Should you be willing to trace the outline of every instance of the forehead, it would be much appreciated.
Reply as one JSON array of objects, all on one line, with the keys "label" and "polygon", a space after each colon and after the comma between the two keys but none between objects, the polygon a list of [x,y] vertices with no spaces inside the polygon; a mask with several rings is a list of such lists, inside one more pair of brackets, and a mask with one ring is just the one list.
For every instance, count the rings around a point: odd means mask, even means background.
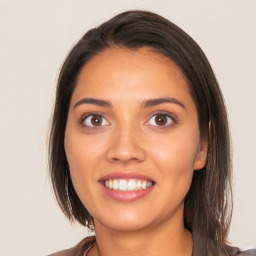
[{"label": "forehead", "polygon": [[178,66],[170,59],[163,55],[158,53],[151,49],[146,47],[134,50],[115,47],[117,48],[109,48],[101,52],[92,58],[82,69],[79,75],[77,83],[73,95],[75,97],[79,97],[79,94],[87,94],[92,97],[97,96],[105,96],[111,92],[111,97],[125,93],[126,98],[129,96],[134,98],[138,97],[142,94],[146,97],[154,97],[173,96],[168,94],[186,94],[191,97],[189,92],[189,88],[187,82]]}]

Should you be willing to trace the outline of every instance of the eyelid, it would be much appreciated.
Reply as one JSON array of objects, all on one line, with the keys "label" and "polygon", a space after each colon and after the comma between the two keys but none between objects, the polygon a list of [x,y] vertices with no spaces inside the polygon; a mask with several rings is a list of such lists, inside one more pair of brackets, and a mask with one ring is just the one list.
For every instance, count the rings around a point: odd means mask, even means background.
[{"label": "eyelid", "polygon": [[[178,119],[177,119],[176,115],[173,114],[167,111],[158,111],[151,113],[147,120],[145,124],[148,125],[150,125],[149,122],[152,117],[159,115],[163,115],[172,119],[173,123],[177,123]],[[166,125],[162,125],[164,126],[158,125],[153,125],[153,126],[161,128],[167,127],[173,124],[168,124]]]},{"label": "eyelid", "polygon": [[[109,125],[110,123],[106,117],[105,117],[103,113],[97,112],[91,112],[83,114],[81,118],[80,118],[78,122],[80,126],[88,128],[100,128],[100,127]],[[94,115],[98,115],[102,118],[107,121],[107,124],[102,125],[98,126],[94,126],[86,125],[84,123],[86,119],[87,118],[91,116],[93,116]]]}]

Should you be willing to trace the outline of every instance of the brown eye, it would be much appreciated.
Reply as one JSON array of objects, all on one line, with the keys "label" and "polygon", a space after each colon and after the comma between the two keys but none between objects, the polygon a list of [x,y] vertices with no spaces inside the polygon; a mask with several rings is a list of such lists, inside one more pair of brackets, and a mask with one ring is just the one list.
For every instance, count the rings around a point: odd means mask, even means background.
[{"label": "brown eye", "polygon": [[100,126],[102,123],[102,117],[98,115],[93,115],[91,119],[91,122],[93,126]]},{"label": "brown eye", "polygon": [[155,123],[158,125],[165,125],[167,122],[167,117],[164,115],[156,115],[155,118]]},{"label": "brown eye", "polygon": [[165,126],[169,125],[173,122],[174,122],[173,118],[172,118],[169,116],[165,114],[155,114],[157,115],[152,116],[148,122],[149,125],[156,126]]},{"label": "brown eye", "polygon": [[84,119],[84,121],[83,122],[85,126],[94,127],[108,125],[109,123],[105,118],[98,114],[92,114],[88,116]]}]

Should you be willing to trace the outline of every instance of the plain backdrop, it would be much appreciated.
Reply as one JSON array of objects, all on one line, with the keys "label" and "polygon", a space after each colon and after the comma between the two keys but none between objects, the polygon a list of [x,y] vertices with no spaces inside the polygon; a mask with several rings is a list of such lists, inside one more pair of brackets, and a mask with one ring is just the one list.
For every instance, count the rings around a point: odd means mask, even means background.
[{"label": "plain backdrop", "polygon": [[139,9],[150,10],[162,15],[177,24],[195,39],[203,49],[211,63],[221,87],[226,101],[233,140],[234,172],[234,211],[229,240],[233,244],[244,248],[256,246],[256,169],[255,165],[256,153],[256,10],[256,0],[169,0],[143,1],[95,0],[91,1],[73,0],[46,0],[42,1],[28,0],[0,0],[0,164],[0,256],[29,256],[46,255],[52,252],[73,246],[87,235],[87,230],[78,224],[72,225],[65,218],[58,207],[50,187],[47,171],[47,156],[46,151],[48,127],[53,104],[56,81],[59,69],[68,51],[87,30],[97,25],[122,11],[130,9]]}]

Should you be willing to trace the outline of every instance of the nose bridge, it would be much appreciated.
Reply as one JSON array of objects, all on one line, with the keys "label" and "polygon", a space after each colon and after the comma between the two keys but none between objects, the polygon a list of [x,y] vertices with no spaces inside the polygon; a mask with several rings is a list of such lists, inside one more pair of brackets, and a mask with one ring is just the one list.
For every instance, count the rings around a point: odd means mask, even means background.
[{"label": "nose bridge", "polygon": [[118,125],[113,131],[110,142],[107,152],[107,159],[111,161],[126,162],[128,162],[132,160],[135,161],[142,161],[144,160],[146,155],[141,142],[141,138],[139,128],[134,125],[127,124],[123,123],[125,124],[119,125]]}]

